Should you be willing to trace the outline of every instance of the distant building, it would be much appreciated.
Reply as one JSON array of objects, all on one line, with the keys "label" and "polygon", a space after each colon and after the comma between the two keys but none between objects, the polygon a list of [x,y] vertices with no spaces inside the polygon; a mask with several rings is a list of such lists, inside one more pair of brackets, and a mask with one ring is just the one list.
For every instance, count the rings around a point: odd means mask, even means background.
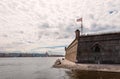
[{"label": "distant building", "polygon": [[45,53],[0,53],[0,57],[48,57],[49,56],[48,53],[43,54]]},{"label": "distant building", "polygon": [[65,49],[66,53],[65,58],[73,62],[82,63],[95,63],[99,64],[97,63],[108,64],[120,64],[120,33],[110,33],[104,34],[88,35],[80,35],[80,31],[78,30],[75,31],[76,37],[72,43],[66,48]]},{"label": "distant building", "polygon": [[4,57],[6,55],[4,53],[0,53],[0,57]]}]

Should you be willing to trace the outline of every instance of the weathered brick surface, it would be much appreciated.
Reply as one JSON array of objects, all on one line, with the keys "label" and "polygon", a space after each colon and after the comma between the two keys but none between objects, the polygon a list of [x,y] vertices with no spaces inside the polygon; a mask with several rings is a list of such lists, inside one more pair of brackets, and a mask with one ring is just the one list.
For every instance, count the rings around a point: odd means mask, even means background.
[{"label": "weathered brick surface", "polygon": [[[78,62],[87,63],[120,63],[120,33],[115,33],[111,34],[106,34],[98,35],[82,36],[80,37],[78,45],[78,49],[77,58]],[[100,50],[101,51],[97,52],[95,50],[97,44]]]},{"label": "weathered brick surface", "polygon": [[68,47],[67,49],[66,47],[66,57],[65,55],[66,59],[67,59],[71,61],[75,62],[76,59],[79,63],[106,63],[104,64],[109,63],[107,64],[115,63],[119,63],[120,65],[120,33],[108,33],[110,34],[106,34],[92,35],[80,36],[79,39],[75,39]]},{"label": "weathered brick surface", "polygon": [[76,60],[77,48],[78,44],[78,40],[75,39],[71,44],[66,50],[66,53],[65,58],[68,60],[75,62]]}]

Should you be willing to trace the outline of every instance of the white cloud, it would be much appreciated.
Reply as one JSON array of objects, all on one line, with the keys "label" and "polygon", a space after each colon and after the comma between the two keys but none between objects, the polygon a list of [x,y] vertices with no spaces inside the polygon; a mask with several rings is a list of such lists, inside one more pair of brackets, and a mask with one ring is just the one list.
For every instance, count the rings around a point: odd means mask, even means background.
[{"label": "white cloud", "polygon": [[[94,1],[86,0],[9,0],[1,0],[0,3],[0,50],[7,51],[18,51],[31,52],[32,49],[36,48],[50,46],[48,47],[55,46],[59,46],[68,45],[74,38],[74,33],[75,29],[79,28],[80,24],[75,22],[75,19],[82,17],[83,17],[84,29],[85,33],[94,32],[109,32],[120,31],[120,18],[120,1],[118,0],[92,0]],[[58,49],[59,48],[54,49],[46,48],[42,49],[38,49],[33,51],[44,51],[44,52],[48,50],[53,51],[57,51]],[[60,48],[61,51],[65,51],[64,50]]]}]

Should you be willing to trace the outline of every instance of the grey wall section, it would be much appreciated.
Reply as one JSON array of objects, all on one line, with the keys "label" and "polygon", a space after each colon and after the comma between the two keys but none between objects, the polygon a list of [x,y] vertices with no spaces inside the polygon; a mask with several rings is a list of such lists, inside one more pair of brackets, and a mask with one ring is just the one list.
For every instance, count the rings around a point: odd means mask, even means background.
[{"label": "grey wall section", "polygon": [[120,64],[120,33],[113,33],[109,34],[106,34],[96,35],[80,36],[80,38],[78,42],[77,57],[78,63],[99,63],[108,64],[117,63],[115,64]]}]

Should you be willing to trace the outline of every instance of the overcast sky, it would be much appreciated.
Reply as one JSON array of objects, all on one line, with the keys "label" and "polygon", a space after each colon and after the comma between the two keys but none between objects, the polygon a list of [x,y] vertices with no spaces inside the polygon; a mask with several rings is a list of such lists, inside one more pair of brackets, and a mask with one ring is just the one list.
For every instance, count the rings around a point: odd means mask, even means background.
[{"label": "overcast sky", "polygon": [[120,1],[118,0],[0,0],[0,51],[19,52],[45,52],[47,51],[51,53],[64,54],[64,47],[69,45],[74,38],[75,34],[74,33],[75,29],[79,29],[80,27],[80,23],[77,23],[76,20],[78,18],[83,17],[84,33],[96,33],[109,32],[113,32],[120,31]]}]

